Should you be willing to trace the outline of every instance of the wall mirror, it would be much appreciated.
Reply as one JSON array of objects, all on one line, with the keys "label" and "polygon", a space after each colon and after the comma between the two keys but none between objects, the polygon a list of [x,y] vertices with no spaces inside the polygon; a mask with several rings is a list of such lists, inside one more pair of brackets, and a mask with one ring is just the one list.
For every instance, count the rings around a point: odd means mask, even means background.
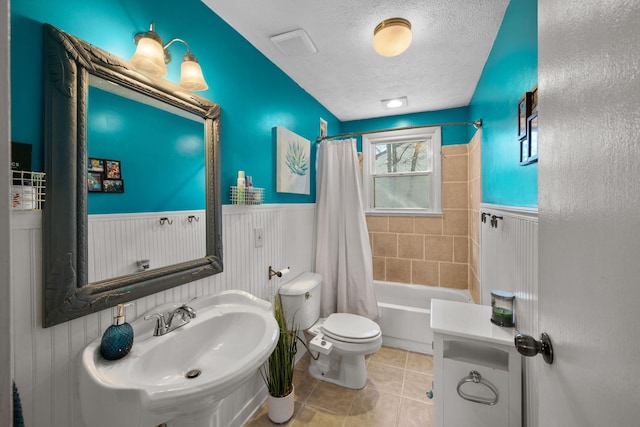
[{"label": "wall mirror", "polygon": [[[222,272],[221,208],[219,170],[219,125],[220,107],[206,99],[185,91],[168,81],[149,77],[134,70],[128,62],[50,25],[45,24],[44,71],[44,126],[45,170],[47,174],[47,193],[43,216],[43,327],[47,327],[176,286],[207,277]],[[88,273],[88,147],[87,130],[91,112],[88,103],[90,81],[106,82],[150,99],[167,107],[201,119],[202,132],[204,139],[202,151],[204,166],[203,178],[206,234],[204,255],[189,260],[149,270],[91,282]]]}]

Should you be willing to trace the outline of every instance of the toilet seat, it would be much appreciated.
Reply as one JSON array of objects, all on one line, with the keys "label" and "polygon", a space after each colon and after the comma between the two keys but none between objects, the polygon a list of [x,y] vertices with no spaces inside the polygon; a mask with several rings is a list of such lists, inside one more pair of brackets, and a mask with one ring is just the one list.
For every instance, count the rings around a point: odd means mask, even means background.
[{"label": "toilet seat", "polygon": [[325,335],[336,340],[351,343],[367,343],[375,341],[380,338],[381,332],[379,326],[371,320],[362,316],[346,313],[336,313],[331,315],[319,326]]}]

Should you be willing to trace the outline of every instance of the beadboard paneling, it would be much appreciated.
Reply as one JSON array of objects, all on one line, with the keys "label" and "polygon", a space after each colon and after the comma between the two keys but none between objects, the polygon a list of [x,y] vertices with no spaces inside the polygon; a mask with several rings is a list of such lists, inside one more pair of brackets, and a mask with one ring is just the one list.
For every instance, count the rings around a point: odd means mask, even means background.
[{"label": "beadboard paneling", "polygon": [[[12,217],[12,264],[11,277],[14,333],[13,352],[15,379],[19,388],[26,425],[33,427],[87,427],[81,417],[77,383],[78,355],[87,344],[100,336],[112,321],[112,310],[106,310],[45,329],[42,328],[41,217],[40,212],[15,212]],[[164,302],[181,302],[197,296],[215,293],[228,289],[241,289],[270,301],[280,285],[301,272],[312,270],[315,249],[314,230],[315,204],[287,205],[223,206],[223,236],[224,272],[220,274],[139,299],[127,312],[128,319],[134,319]],[[150,258],[152,267],[160,265],[154,262],[173,255],[171,250],[158,249],[139,233],[143,227],[131,226],[138,221],[153,225],[160,217],[151,213],[146,219],[118,217],[111,220],[102,215],[91,220],[92,225],[121,236],[118,244],[105,245],[96,232],[91,239],[91,253],[108,255],[112,261],[118,259],[130,269],[136,260]],[[225,399],[219,411],[220,424],[226,426],[240,426],[263,399],[265,391],[261,378],[256,375],[241,388]],[[198,244],[190,229],[176,227],[180,218],[176,217],[172,228],[156,229],[164,238],[172,234],[168,244],[176,252],[184,252]],[[290,275],[268,281],[268,268],[271,264],[276,269],[291,267]],[[254,228],[263,229],[263,247],[255,247]],[[113,274],[123,270],[109,270],[107,263],[102,270],[94,269],[94,274]]]},{"label": "beadboard paneling", "polygon": [[[514,306],[514,317],[518,331],[539,338],[538,317],[538,221],[537,210],[482,204],[481,211],[491,215],[503,216],[498,222],[497,228],[491,226],[489,217],[485,223],[480,222],[481,252],[481,285],[482,303],[490,305],[490,290],[498,289],[513,292],[516,296]],[[538,389],[535,360],[523,357],[523,426],[528,427],[537,427]]]}]

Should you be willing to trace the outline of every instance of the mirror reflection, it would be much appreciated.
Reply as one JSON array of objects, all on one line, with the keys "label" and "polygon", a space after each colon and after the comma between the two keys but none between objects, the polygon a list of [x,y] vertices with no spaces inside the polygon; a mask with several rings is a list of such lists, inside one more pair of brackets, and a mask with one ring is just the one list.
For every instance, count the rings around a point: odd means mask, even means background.
[{"label": "mirror reflection", "polygon": [[[88,257],[88,281],[94,282],[150,269],[158,268],[202,257],[206,252],[204,221],[200,222],[205,213],[205,168],[204,120],[197,116],[91,75],[89,82],[87,126],[88,185],[87,210],[89,216]],[[127,239],[136,239],[135,254],[129,254],[122,250]],[[139,215],[144,213],[162,213],[168,220],[161,225],[157,216]],[[182,251],[161,250],[171,248],[175,242],[182,242]],[[143,268],[137,261],[146,260],[150,261]]]}]

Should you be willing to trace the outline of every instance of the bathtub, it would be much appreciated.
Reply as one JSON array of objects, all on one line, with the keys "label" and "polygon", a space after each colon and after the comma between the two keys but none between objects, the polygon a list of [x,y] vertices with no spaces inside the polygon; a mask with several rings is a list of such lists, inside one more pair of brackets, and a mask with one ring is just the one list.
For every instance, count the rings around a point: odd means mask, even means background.
[{"label": "bathtub", "polygon": [[432,347],[433,335],[430,326],[430,315],[431,299],[440,299],[463,302],[472,303],[473,301],[468,290],[463,290],[389,282],[374,281],[375,292],[378,304],[378,317],[377,321],[383,334],[383,344],[411,351],[429,354],[433,353]]}]

